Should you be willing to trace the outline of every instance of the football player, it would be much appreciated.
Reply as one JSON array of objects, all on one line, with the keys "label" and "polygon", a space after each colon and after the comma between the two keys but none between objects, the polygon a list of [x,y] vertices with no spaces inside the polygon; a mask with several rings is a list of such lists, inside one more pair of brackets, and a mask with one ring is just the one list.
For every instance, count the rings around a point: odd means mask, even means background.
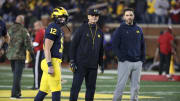
[{"label": "football player", "polygon": [[41,68],[43,72],[42,78],[41,79],[40,88],[38,93],[36,97],[35,96],[35,101],[43,101],[43,100],[50,90],[52,93],[52,101],[60,101],[61,89],[62,89],[61,84],[61,71],[60,64],[62,61],[63,43],[64,37],[64,33],[61,29],[62,26],[66,25],[66,24],[68,17],[68,13],[66,9],[62,7],[57,7],[59,8],[54,8],[53,13],[52,11],[51,17],[53,20],[53,22],[49,24],[46,30],[45,29],[44,46],[44,52],[43,56],[44,58],[41,62]]}]

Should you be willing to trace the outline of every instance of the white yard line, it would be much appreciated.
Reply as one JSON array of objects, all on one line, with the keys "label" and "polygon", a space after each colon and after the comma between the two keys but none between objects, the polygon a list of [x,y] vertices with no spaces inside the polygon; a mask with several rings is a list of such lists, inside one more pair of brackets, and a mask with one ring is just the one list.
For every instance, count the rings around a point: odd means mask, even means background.
[{"label": "white yard line", "polygon": [[[143,75],[144,74],[157,75],[158,75],[158,71],[142,71],[141,75],[142,74]],[[117,74],[117,70],[106,70],[105,69],[104,74]],[[10,70],[11,72],[11,68],[8,67],[10,66],[5,66],[7,67],[0,67],[0,70]],[[65,72],[72,72],[67,68],[62,68],[62,70],[60,71]],[[32,68],[25,68],[24,70],[28,71],[32,71]],[[180,75],[180,72],[176,72],[175,75]],[[100,70],[98,70],[98,73],[100,73]]]},{"label": "white yard line", "polygon": [[[2,67],[0,65],[0,70],[10,70],[11,72],[11,67],[10,66],[6,66]],[[32,71],[32,68],[24,68],[24,70],[28,71]]]},{"label": "white yard line", "polygon": [[[99,76],[96,78],[101,79],[114,79],[114,77],[112,76]],[[73,77],[73,75],[62,75],[62,78],[67,79],[72,79]],[[22,75],[22,77],[24,77],[33,78],[33,74],[31,73],[30,75],[29,73],[27,74],[28,73]],[[11,73],[6,74],[8,73],[1,73],[0,75],[7,76],[13,76],[13,74]]]},{"label": "white yard line", "polygon": [[[168,91],[169,92],[157,91],[155,92],[139,92],[139,94],[150,94],[163,95],[169,95],[176,94],[180,94],[180,92]],[[115,92],[113,91],[100,91],[97,93],[108,94],[113,94]],[[124,91],[123,94],[130,94],[130,91]]]},{"label": "white yard line", "polygon": [[[10,80],[5,79],[1,80],[0,81],[3,82],[12,82],[14,80]],[[29,82],[33,82],[33,80],[31,79],[27,79],[24,81]],[[21,81],[22,83],[22,80]],[[1,84],[0,83],[0,85],[1,85]]]},{"label": "white yard line", "polygon": [[[165,86],[159,85],[147,85],[143,86],[143,85],[139,87],[142,88],[140,87],[147,88],[145,87],[150,88],[158,88],[156,87],[160,88],[158,87],[165,88],[179,88],[180,86],[180,85],[163,85]],[[96,88],[113,88],[111,87],[115,88],[115,85],[96,85]],[[63,86],[64,88],[68,88],[72,86],[70,85],[68,85],[64,84]],[[8,87],[8,85],[0,85],[0,87]],[[130,87],[130,85],[125,86],[128,87]],[[83,85],[82,84],[82,86],[83,86]],[[24,85],[24,87],[25,87],[25,86]]]},{"label": "white yard line", "polygon": [[[147,88],[161,88],[159,87],[164,88],[180,88],[180,85],[163,85],[165,86],[161,85],[145,85],[143,86],[143,85],[139,87],[142,88],[140,87]],[[96,85],[96,88],[113,88],[111,87],[115,88],[117,86],[115,85]],[[63,87],[71,87],[71,85],[63,85]],[[130,85],[125,86],[128,87],[130,87]]]},{"label": "white yard line", "polygon": [[[12,86],[6,85],[0,85],[0,88],[12,88]],[[32,88],[32,86],[25,86],[21,85],[21,88]]]},{"label": "white yard line", "polygon": [[[152,94],[150,93],[154,94],[152,93],[157,94],[172,94],[176,93],[179,94],[180,92],[179,90],[179,92],[177,91],[170,91],[166,92],[160,91],[157,91],[153,92],[140,92],[140,94]],[[98,91],[100,92],[97,91],[95,92],[102,93],[112,93],[115,91]],[[12,86],[2,85],[0,85],[0,88],[12,88]],[[23,86],[23,85],[21,87],[26,88],[30,88],[33,86]],[[125,94],[130,94],[130,91],[124,91],[126,92],[122,92]],[[68,87],[64,87],[63,85],[63,89],[67,90],[70,88]],[[81,91],[86,91],[86,89],[82,88]]]}]

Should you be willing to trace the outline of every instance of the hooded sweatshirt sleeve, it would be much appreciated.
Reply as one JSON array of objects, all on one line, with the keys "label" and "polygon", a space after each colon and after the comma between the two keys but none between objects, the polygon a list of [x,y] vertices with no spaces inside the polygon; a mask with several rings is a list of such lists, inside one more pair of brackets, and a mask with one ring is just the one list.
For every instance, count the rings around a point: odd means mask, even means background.
[{"label": "hooded sweatshirt sleeve", "polygon": [[141,33],[142,33],[141,38],[141,61],[144,62],[145,60],[145,44],[144,37],[142,29],[140,29]]},{"label": "hooded sweatshirt sleeve", "polygon": [[112,47],[113,51],[118,58],[120,57],[120,52],[119,47],[121,43],[120,44],[121,39],[120,35],[121,33],[119,32],[121,32],[120,28],[117,28],[113,34],[112,45]]}]

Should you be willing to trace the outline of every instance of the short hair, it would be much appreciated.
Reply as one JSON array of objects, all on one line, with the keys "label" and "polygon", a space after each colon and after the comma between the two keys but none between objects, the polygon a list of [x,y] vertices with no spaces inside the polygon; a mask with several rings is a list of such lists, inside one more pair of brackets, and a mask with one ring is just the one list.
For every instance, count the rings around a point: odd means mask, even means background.
[{"label": "short hair", "polygon": [[127,8],[123,10],[123,17],[125,14],[125,12],[130,11],[132,11],[134,14],[134,9],[132,8]]},{"label": "short hair", "polygon": [[16,18],[16,22],[22,24],[24,23],[24,15],[18,15]]},{"label": "short hair", "polygon": [[43,27],[43,25],[41,21],[37,21],[33,23],[36,24],[41,28]]}]

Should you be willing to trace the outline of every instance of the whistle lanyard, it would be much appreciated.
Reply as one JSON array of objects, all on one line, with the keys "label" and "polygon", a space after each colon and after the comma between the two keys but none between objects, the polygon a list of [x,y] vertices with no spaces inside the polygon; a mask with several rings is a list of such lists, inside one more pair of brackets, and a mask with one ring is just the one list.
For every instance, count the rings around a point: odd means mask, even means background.
[{"label": "whistle lanyard", "polygon": [[89,26],[90,30],[93,42],[93,46],[94,46],[95,40],[97,29],[97,24],[96,27],[94,35],[90,25]]}]

